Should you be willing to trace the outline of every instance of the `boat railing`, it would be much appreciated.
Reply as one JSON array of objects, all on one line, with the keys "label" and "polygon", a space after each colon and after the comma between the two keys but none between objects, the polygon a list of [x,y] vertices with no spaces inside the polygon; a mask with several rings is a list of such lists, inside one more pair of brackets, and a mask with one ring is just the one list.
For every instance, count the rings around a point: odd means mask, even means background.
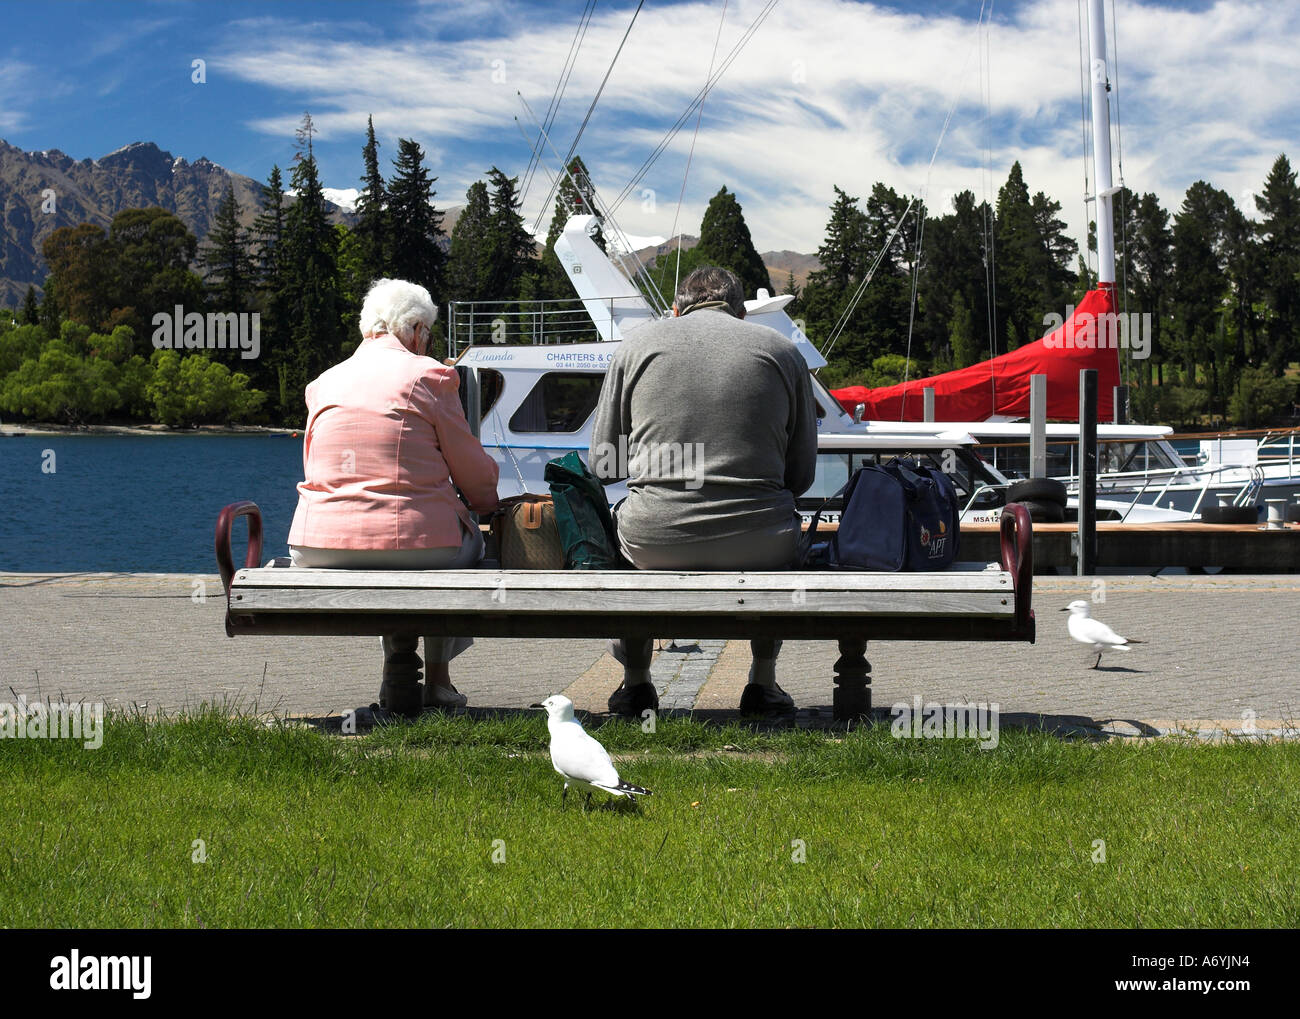
[{"label": "boat railing", "polygon": [[1283,431],[1270,431],[1260,438],[1256,453],[1257,461],[1267,466],[1274,466],[1285,464],[1287,475],[1293,478],[1297,473],[1297,467],[1300,463],[1300,430],[1288,429]]},{"label": "boat railing", "polygon": [[451,357],[457,357],[470,346],[599,342],[606,335],[613,335],[617,312],[626,310],[628,300],[638,299],[636,294],[594,300],[568,299],[499,301],[456,301],[448,304],[448,348]]},{"label": "boat railing", "polygon": [[[1127,483],[1137,483],[1134,505],[1155,488],[1150,504],[1159,505],[1172,485],[1200,485],[1192,513],[1198,513],[1206,495],[1217,481],[1221,483],[1229,472],[1247,472],[1232,500],[1232,505],[1252,505],[1256,496],[1264,481],[1263,471],[1257,465],[1241,464],[1213,464],[1199,467],[1154,468],[1127,472],[1108,472],[1098,476],[1098,490],[1109,492],[1114,489],[1127,487]],[[1078,477],[1062,478],[1071,494],[1078,493]],[[1231,479],[1228,484],[1236,484],[1238,479]]]}]

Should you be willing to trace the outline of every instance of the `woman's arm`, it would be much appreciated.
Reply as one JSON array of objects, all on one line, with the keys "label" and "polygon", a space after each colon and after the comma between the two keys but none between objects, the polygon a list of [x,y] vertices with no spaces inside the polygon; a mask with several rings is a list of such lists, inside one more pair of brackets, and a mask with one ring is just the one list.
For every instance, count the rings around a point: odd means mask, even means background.
[{"label": "woman's arm", "polygon": [[435,412],[433,418],[439,444],[450,471],[452,481],[464,496],[472,511],[486,514],[497,506],[498,465],[484,449],[476,436],[471,432],[458,398],[459,377],[455,371],[443,368],[427,372],[425,378],[434,395]]}]

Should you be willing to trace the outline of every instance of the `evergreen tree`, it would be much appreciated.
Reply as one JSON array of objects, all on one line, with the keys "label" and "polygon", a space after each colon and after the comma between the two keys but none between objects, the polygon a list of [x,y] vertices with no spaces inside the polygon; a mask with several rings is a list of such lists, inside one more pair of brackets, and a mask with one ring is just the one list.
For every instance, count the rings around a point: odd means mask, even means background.
[{"label": "evergreen tree", "polygon": [[1255,197],[1256,209],[1262,215],[1257,227],[1260,240],[1263,263],[1262,287],[1265,307],[1264,329],[1267,347],[1266,360],[1275,371],[1300,356],[1300,189],[1297,185],[1297,176],[1285,155],[1279,155],[1272,166],[1261,193]]},{"label": "evergreen tree", "polygon": [[200,260],[208,272],[207,287],[210,300],[215,308],[222,312],[245,312],[252,301],[256,275],[253,260],[247,249],[247,235],[239,220],[239,207],[234,194],[233,184],[228,183],[224,197],[218,208]]},{"label": "evergreen tree", "polygon": [[34,286],[29,285],[17,317],[18,324],[25,325],[38,325],[40,318],[40,314]]},{"label": "evergreen tree", "polygon": [[697,246],[702,263],[720,266],[734,272],[739,279],[746,299],[752,299],[759,289],[773,290],[767,269],[755,248],[743,216],[742,208],[735,195],[724,186],[708,203],[701,225],[700,241]]},{"label": "evergreen tree", "polygon": [[386,255],[388,236],[386,185],[379,169],[378,143],[375,137],[372,118],[368,118],[367,139],[363,152],[364,170],[362,181],[364,185],[356,204],[358,220],[354,228],[359,250],[361,274],[371,281],[384,277],[387,262]]},{"label": "evergreen tree", "polygon": [[859,307],[863,313],[874,358],[886,354],[904,355],[907,350],[917,218],[925,213],[917,202],[908,213],[909,199],[878,181],[866,203],[864,225],[864,254],[870,259],[879,258],[874,274],[863,295]]},{"label": "evergreen tree", "polygon": [[[949,360],[958,367],[979,361],[989,346],[989,281],[986,274],[985,225],[991,216],[987,203],[976,204],[974,193],[968,190],[955,195],[951,212],[928,221],[925,230],[924,258],[918,296],[919,335],[924,338],[936,360],[943,360],[946,346]],[[954,334],[961,345],[961,351],[953,346]]]},{"label": "evergreen tree", "polygon": [[954,368],[966,367],[980,361],[980,346],[970,302],[966,295],[956,291],[951,298],[952,313],[949,320],[949,330],[948,339]]},{"label": "evergreen tree", "polygon": [[1185,381],[1196,384],[1198,365],[1206,367],[1211,376],[1211,390],[1219,388],[1216,355],[1227,345],[1224,300],[1227,295],[1225,228],[1230,197],[1203,181],[1197,181],[1189,187],[1180,210],[1174,218],[1173,247],[1175,313],[1173,335],[1173,345],[1182,362]]},{"label": "evergreen tree", "polygon": [[1057,216],[1062,207],[1060,202],[1049,199],[1043,192],[1037,192],[1032,199],[1031,208],[1039,242],[1043,292],[1040,298],[1041,304],[1045,311],[1053,307],[1060,307],[1063,311],[1071,296],[1071,290],[1076,278],[1073,265],[1078,249],[1078,243],[1067,235],[1067,224]]},{"label": "evergreen tree", "polygon": [[535,243],[525,228],[522,217],[518,211],[517,178],[510,178],[494,166],[487,172],[491,207],[485,254],[489,299],[510,300],[519,298],[522,281],[533,270],[535,263]]},{"label": "evergreen tree", "polygon": [[443,215],[432,207],[434,181],[424,163],[424,154],[417,142],[410,139],[399,139],[398,157],[394,162],[394,174],[388,186],[388,216],[390,244],[388,255],[388,270],[393,277],[419,284],[427,289],[436,304],[443,303],[445,256],[442,246],[445,235],[441,226]]},{"label": "evergreen tree", "polygon": [[447,275],[447,298],[452,301],[479,301],[491,299],[490,272],[488,261],[488,237],[491,226],[491,207],[487,184],[477,180],[467,191],[466,204],[459,217],[452,233]]},{"label": "evergreen tree", "polygon": [[280,421],[298,420],[299,408],[292,407],[288,389],[288,365],[293,359],[290,347],[285,242],[285,207],[281,171],[276,164],[261,192],[261,210],[253,223],[252,236],[258,248],[254,261],[261,328],[261,356],[249,366],[255,387],[276,393],[275,405]]},{"label": "evergreen tree", "polygon": [[304,390],[307,383],[339,359],[342,343],[342,317],[337,264],[338,236],[328,220],[315,160],[309,155],[297,161],[291,181],[296,198],[285,215],[283,271],[287,346],[282,387],[285,396],[281,411],[287,420],[302,420],[304,413]]},{"label": "evergreen tree", "polygon": [[84,223],[74,227],[59,227],[44,240],[42,251],[49,269],[45,285],[45,305],[41,321],[52,335],[58,335],[61,318],[97,328],[105,324],[116,304],[116,297],[120,290],[112,247],[104,230],[96,224]]},{"label": "evergreen tree", "polygon": [[[832,332],[845,310],[853,291],[866,272],[869,262],[864,260],[866,217],[858,206],[858,200],[834,186],[835,199],[831,207],[824,242],[818,247],[818,257],[821,267],[810,275],[801,297],[806,325],[805,333],[823,349],[831,338]],[[871,358],[861,331],[864,320],[859,307],[848,320],[833,352],[835,358],[858,370],[869,367]]]},{"label": "evergreen tree", "polygon": [[996,209],[997,294],[998,320],[1005,325],[998,341],[1002,350],[1014,349],[1024,338],[1034,335],[1045,311],[1061,311],[1065,309],[1043,308],[1042,277],[1042,259],[1038,224],[1019,161],[1013,164],[1006,182],[999,191]]},{"label": "evergreen tree", "polygon": [[[567,222],[572,216],[597,215],[594,194],[587,169],[580,156],[575,156],[569,165],[568,172],[561,181],[556,195],[553,214],[540,262],[538,288],[541,296],[547,299],[570,299],[574,297],[574,290],[567,275],[554,252],[554,245]],[[599,225],[593,239],[602,251],[606,251],[606,239]]]}]

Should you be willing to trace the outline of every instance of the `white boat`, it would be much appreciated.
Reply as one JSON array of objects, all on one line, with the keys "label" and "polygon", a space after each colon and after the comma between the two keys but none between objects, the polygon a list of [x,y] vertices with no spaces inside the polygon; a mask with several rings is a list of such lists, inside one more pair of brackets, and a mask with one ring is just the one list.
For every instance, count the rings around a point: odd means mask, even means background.
[{"label": "white boat", "polygon": [[[1098,425],[1098,496],[1116,502],[1128,502],[1185,513],[1194,518],[1205,508],[1226,505],[1263,507],[1275,499],[1291,503],[1300,500],[1300,444],[1292,438],[1273,436],[1271,443],[1242,440],[1204,440],[1197,462],[1189,465],[1167,439],[1174,429],[1164,426]],[[1029,424],[1025,422],[964,422],[952,426],[969,429],[977,438],[979,453],[1009,478],[1023,478],[1029,473]],[[1078,490],[1078,428],[1074,424],[1047,424],[1047,475],[1064,482],[1073,495]]]}]

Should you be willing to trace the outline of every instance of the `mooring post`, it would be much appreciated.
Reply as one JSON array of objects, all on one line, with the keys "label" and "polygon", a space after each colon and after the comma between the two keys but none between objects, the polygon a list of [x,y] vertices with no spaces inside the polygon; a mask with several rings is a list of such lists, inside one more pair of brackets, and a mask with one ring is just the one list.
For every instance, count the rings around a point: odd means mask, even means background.
[{"label": "mooring post", "polygon": [[1047,474],[1046,449],[1047,374],[1035,374],[1030,376],[1030,478],[1045,478]]},{"label": "mooring post", "polygon": [[1113,388],[1113,423],[1119,425],[1128,424],[1128,417],[1129,386],[1125,385],[1118,385]]},{"label": "mooring post", "polygon": [[1077,576],[1088,576],[1095,572],[1097,556],[1096,530],[1097,436],[1097,410],[1098,374],[1096,370],[1081,370],[1079,374],[1079,427],[1080,425],[1077,548]]}]

